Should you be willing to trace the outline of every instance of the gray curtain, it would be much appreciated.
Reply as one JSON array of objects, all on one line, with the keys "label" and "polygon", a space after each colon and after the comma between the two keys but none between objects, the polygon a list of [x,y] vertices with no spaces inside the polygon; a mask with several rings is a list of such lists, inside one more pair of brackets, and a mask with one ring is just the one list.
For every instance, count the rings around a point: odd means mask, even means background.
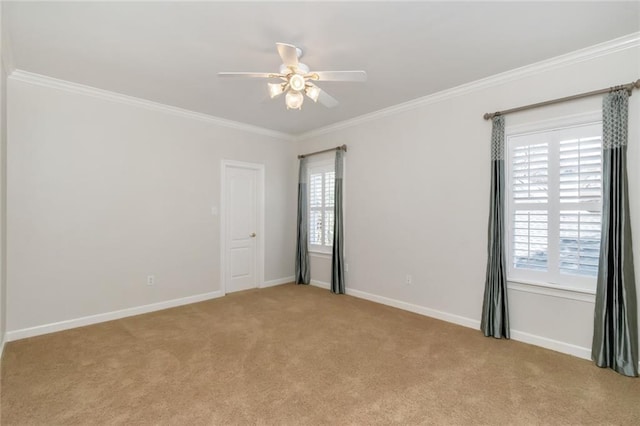
[{"label": "gray curtain", "polygon": [[506,277],[504,237],[504,211],[505,189],[504,164],[504,117],[498,116],[493,118],[493,122],[491,146],[491,179],[490,212],[488,228],[488,256],[483,306],[481,322],[481,329],[485,336],[492,336],[496,338],[510,338]]},{"label": "gray curtain", "polygon": [[603,100],[603,197],[601,247],[597,283],[592,350],[592,358],[599,367],[607,367],[627,376],[638,376],[638,339],[637,306],[631,235],[626,158],[628,123],[628,91],[622,90],[608,94]]},{"label": "gray curtain", "polygon": [[299,168],[298,193],[297,230],[297,242],[295,266],[295,280],[297,284],[309,284],[310,280],[310,273],[308,249],[308,200],[307,177],[307,158],[301,158]]},{"label": "gray curtain", "polygon": [[343,224],[343,151],[340,149],[336,151],[335,164],[335,189],[334,212],[333,247],[332,258],[332,267],[331,292],[338,294],[345,294],[344,259],[344,247]]}]

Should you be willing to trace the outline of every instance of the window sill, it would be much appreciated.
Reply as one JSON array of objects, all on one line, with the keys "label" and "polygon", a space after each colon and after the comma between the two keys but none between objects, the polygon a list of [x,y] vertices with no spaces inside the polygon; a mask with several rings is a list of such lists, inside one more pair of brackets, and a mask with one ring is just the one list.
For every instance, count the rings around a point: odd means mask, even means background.
[{"label": "window sill", "polygon": [[315,250],[308,250],[309,255],[311,256],[323,258],[331,258],[332,256],[332,252],[327,252]]},{"label": "window sill", "polygon": [[525,281],[523,280],[508,280],[507,283],[508,289],[518,291],[555,297],[592,303],[595,303],[595,290],[591,290],[569,287],[558,286],[545,283]]}]

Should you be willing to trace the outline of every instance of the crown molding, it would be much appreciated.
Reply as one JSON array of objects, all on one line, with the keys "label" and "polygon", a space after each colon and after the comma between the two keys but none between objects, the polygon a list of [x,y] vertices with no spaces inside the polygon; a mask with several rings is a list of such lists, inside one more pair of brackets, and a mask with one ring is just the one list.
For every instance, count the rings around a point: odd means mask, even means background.
[{"label": "crown molding", "polygon": [[211,123],[225,127],[292,141],[300,141],[397,114],[456,97],[555,69],[590,60],[606,55],[640,46],[640,31],[619,38],[498,74],[448,89],[403,103],[295,135],[264,128],[164,104],[42,75],[14,68],[9,41],[3,33],[2,48],[2,62],[10,79],[127,104]]},{"label": "crown molding", "polygon": [[294,137],[289,134],[248,124],[222,118],[181,108],[123,94],[63,80],[18,69],[16,69],[10,75],[8,79],[49,88],[56,89],[97,98],[110,101],[122,103],[147,109],[171,114],[177,116],[206,122],[229,128],[235,129],[271,137],[293,141]]},{"label": "crown molding", "polygon": [[563,67],[594,59],[606,55],[640,46],[640,32],[635,32],[622,37],[528,65],[448,89],[403,103],[366,114],[296,135],[296,141],[300,141],[351,127],[425,106],[509,82]]}]

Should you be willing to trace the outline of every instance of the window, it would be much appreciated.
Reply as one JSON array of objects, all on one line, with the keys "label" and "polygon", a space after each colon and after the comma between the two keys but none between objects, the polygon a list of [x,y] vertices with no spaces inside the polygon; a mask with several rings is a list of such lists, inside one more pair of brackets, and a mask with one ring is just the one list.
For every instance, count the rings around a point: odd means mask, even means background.
[{"label": "window", "polygon": [[311,163],[308,168],[309,206],[309,250],[312,251],[330,253],[333,245],[334,211],[334,184],[335,178],[334,161],[326,162]]},{"label": "window", "polygon": [[507,141],[506,179],[507,185],[507,223],[508,279],[514,281],[548,284],[554,286],[594,291],[598,266],[601,229],[602,175],[602,156],[601,123],[591,123],[562,128],[509,135]]}]

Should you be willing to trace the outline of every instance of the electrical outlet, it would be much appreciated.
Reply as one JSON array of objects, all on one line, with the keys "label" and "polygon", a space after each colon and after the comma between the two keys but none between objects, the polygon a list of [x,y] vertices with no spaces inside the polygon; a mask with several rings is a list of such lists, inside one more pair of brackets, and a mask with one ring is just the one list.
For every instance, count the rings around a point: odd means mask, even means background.
[{"label": "electrical outlet", "polygon": [[405,283],[405,284],[410,285],[412,284],[412,275],[407,274],[406,276]]},{"label": "electrical outlet", "polygon": [[349,266],[347,262],[345,265],[345,272],[348,272],[349,270]]},{"label": "electrical outlet", "polygon": [[147,278],[147,285],[149,285],[150,286],[155,284],[155,276],[153,275],[148,275]]}]

